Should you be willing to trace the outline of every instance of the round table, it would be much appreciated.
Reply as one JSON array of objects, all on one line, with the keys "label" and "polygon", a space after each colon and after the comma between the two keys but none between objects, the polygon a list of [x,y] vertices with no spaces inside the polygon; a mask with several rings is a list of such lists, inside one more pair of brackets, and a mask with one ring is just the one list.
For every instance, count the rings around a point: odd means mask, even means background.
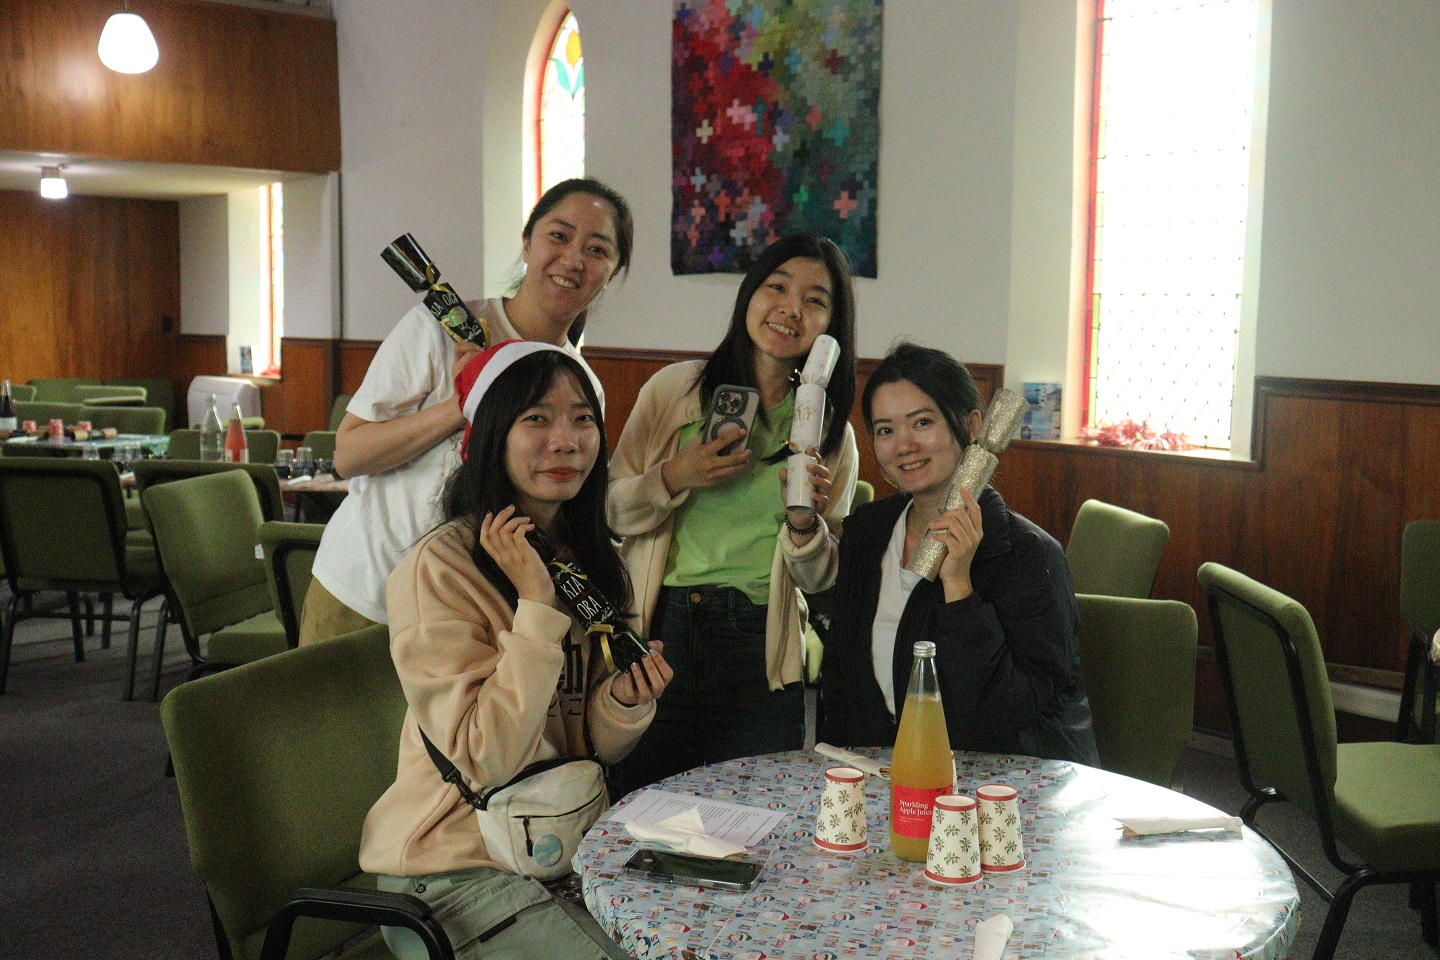
[{"label": "round table", "polygon": [[[888,850],[888,782],[865,778],[869,849],[855,854],[822,853],[811,839],[824,769],[836,763],[815,753],[793,752],[738,760],[692,770],[656,785],[658,789],[791,812],[749,855],[766,861],[760,880],[750,892],[734,893],[644,881],[621,870],[638,843],[608,816],[593,827],[574,857],[588,909],[620,944],[640,958],[931,958],[971,958],[974,924],[1002,911],[1014,921],[1006,959],[1039,958],[1284,958],[1294,937],[1300,904],[1290,870],[1269,844],[1250,830],[1125,838],[1112,816],[1213,816],[1219,812],[1195,799],[1140,781],[1073,763],[988,754],[957,753],[957,785],[965,794],[988,782],[1007,783],[1019,790],[1027,863],[1014,874],[988,875],[971,886],[939,887],[922,878],[923,865],[901,861]],[[887,758],[888,749],[858,751]]]}]

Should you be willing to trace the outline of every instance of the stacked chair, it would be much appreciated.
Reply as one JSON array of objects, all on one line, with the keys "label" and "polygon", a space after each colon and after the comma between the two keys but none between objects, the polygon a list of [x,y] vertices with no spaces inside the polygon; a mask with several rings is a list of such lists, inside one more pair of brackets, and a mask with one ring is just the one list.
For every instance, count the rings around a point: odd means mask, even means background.
[{"label": "stacked chair", "polygon": [[[155,643],[152,699],[158,698],[166,628],[171,616],[179,622],[185,646],[193,664],[190,680],[203,673],[256,660],[290,648],[286,633],[273,606],[266,568],[255,552],[264,518],[254,483],[246,471],[233,468],[187,479],[146,486],[142,494],[165,584],[166,598]],[[201,648],[201,637],[209,637],[204,653]]]},{"label": "stacked chair", "polygon": [[376,891],[374,877],[358,872],[360,830],[372,804],[393,782],[406,703],[390,658],[387,629],[381,625],[184,684],[167,694],[162,709],[193,865],[207,892],[220,957],[242,960],[330,956],[343,959],[390,957],[375,925],[406,926],[422,937],[433,960],[453,959],[451,944],[427,905],[417,897]]},{"label": "stacked chair", "polygon": [[[1440,746],[1382,742],[1338,744],[1332,694],[1318,636],[1310,615],[1300,603],[1234,570],[1208,562],[1198,572],[1205,592],[1241,779],[1249,798],[1240,814],[1253,829],[1259,809],[1271,803],[1293,802],[1317,821],[1326,858],[1347,876],[1333,893],[1277,845],[1285,860],[1331,905],[1313,955],[1316,960],[1332,959],[1355,893],[1373,883],[1411,883],[1420,903],[1424,941],[1433,946],[1440,942],[1436,908],[1436,881],[1440,876]],[[1359,858],[1353,862],[1341,853],[1341,844]]]},{"label": "stacked chair", "polygon": [[1440,520],[1417,520],[1407,525],[1402,534],[1400,603],[1402,616],[1410,633],[1396,738],[1403,742],[1435,743],[1437,724],[1437,668],[1430,658],[1431,639],[1440,627]]},{"label": "stacked chair", "polygon": [[116,469],[107,461],[28,457],[0,459],[0,552],[12,594],[0,633],[0,694],[4,691],[17,617],[47,615],[21,612],[21,603],[41,590],[63,591],[70,597],[76,661],[83,660],[83,646],[76,599],[79,593],[97,593],[103,596],[103,646],[109,646],[113,594],[119,593],[132,600],[128,654],[129,670],[124,698],[130,699],[138,645],[139,620],[143,603],[162,592],[153,548],[127,537],[125,506]]}]

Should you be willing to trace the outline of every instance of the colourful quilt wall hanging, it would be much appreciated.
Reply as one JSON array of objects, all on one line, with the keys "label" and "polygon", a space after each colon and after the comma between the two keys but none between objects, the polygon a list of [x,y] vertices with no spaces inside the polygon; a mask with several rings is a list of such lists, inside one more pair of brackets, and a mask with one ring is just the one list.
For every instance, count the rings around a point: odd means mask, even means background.
[{"label": "colourful quilt wall hanging", "polygon": [[857,276],[875,278],[882,17],[882,0],[676,0],[673,27],[672,91],[673,157],[672,267],[675,274],[745,271],[767,244],[787,234],[806,230],[829,237],[845,251]]}]

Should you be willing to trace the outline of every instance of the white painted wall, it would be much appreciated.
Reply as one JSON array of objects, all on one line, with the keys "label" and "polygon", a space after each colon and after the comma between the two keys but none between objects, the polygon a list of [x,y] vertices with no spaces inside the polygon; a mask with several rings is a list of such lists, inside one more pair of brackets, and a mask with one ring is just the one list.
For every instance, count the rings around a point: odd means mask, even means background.
[{"label": "white painted wall", "polygon": [[335,0],[339,55],[343,168],[343,336],[354,339],[382,339],[418,298],[380,258],[380,251],[398,235],[411,231],[461,296],[476,297],[482,293],[482,107],[489,33],[499,0]]},{"label": "white painted wall", "polygon": [[339,174],[288,178],[284,183],[284,337],[327,338],[336,336],[340,311],[339,238]]},{"label": "white painted wall", "polygon": [[264,243],[260,188],[254,188],[228,194],[229,249],[229,303],[230,311],[227,340],[227,372],[235,375],[241,373],[240,346],[251,346],[253,360],[252,373],[257,373],[268,366],[268,350],[263,346],[262,325],[269,309],[268,288],[264,281]]},{"label": "white painted wall", "polygon": [[228,333],[229,322],[228,197],[220,195],[192,198],[179,201],[181,297],[181,333],[195,335]]}]

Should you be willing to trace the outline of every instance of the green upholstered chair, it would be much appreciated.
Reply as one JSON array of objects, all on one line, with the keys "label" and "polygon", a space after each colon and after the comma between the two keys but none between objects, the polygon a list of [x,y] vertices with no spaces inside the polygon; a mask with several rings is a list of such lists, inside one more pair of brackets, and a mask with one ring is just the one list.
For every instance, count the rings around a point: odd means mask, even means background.
[{"label": "green upholstered chair", "polygon": [[[70,595],[76,659],[83,660],[83,648],[75,601],[79,593],[98,594],[103,598],[104,631],[101,645],[108,646],[114,594],[122,594],[132,600],[127,658],[132,682],[138,646],[139,617],[144,603],[162,591],[153,548],[127,540],[125,508],[117,470],[107,461],[13,457],[0,460],[0,551],[12,594],[0,633],[0,694],[4,691],[17,616],[48,616],[42,613],[19,614],[21,601],[40,590],[60,590]],[[123,698],[131,698],[131,687],[128,683]]]},{"label": "green upholstered chair", "polygon": [[1066,557],[1075,593],[1144,598],[1150,595],[1163,548],[1169,536],[1169,528],[1164,522],[1130,510],[1091,499],[1084,502],[1078,511],[1066,549]]},{"label": "green upholstered chair", "polygon": [[[806,596],[809,621],[805,634],[805,681],[812,686],[818,683],[823,660],[824,646],[824,636],[828,635],[832,605],[830,591],[826,590],[820,593]],[[857,480],[850,508],[851,512],[863,505],[873,501],[875,493],[873,485],[863,480]]]},{"label": "green upholstered chair", "polygon": [[1437,726],[1437,669],[1429,656],[1433,636],[1440,627],[1440,520],[1419,520],[1408,523],[1402,534],[1400,606],[1410,637],[1398,722],[1398,739],[1404,742],[1436,743]]},{"label": "green upholstered chair", "polygon": [[167,425],[156,433],[166,433],[175,415],[176,399],[175,383],[165,378],[121,378],[107,380],[106,385],[125,386],[138,386],[146,388],[147,405],[160,408],[166,412]]},{"label": "green upholstered chair", "polygon": [[352,394],[346,393],[341,393],[336,395],[332,404],[328,425],[328,431],[337,431],[340,424],[343,420],[349,403],[352,398]]},{"label": "green upholstered chair", "polygon": [[[1317,821],[1325,856],[1347,876],[1332,893],[1278,845],[1286,861],[1331,904],[1313,955],[1318,960],[1332,959],[1355,893],[1369,884],[1406,882],[1418,885],[1424,940],[1433,946],[1440,942],[1435,895],[1440,869],[1440,746],[1388,742],[1338,743],[1331,690],[1316,629],[1309,614],[1300,603],[1238,572],[1215,563],[1205,563],[1198,576],[1207,594],[1210,619],[1242,782],[1250,797],[1240,815],[1253,828],[1259,808],[1273,802],[1292,801]],[[1342,844],[1358,858],[1353,863],[1339,850]]]},{"label": "green upholstered chair", "polygon": [[73,388],[80,385],[100,385],[102,380],[96,378],[74,377],[64,377],[60,378],[37,378],[29,381],[36,391],[35,400],[40,402],[79,403]]},{"label": "green upholstered chair", "polygon": [[[245,428],[250,463],[255,464],[273,465],[279,449],[280,439],[279,431]],[[168,457],[173,460],[200,460],[200,429],[181,429],[170,432],[169,439]]]},{"label": "green upholstered chair", "polygon": [[12,384],[11,389],[12,399],[17,402],[29,402],[34,400],[37,392],[35,386],[28,384]]},{"label": "green upholstered chair", "polygon": [[323,916],[294,926],[288,956],[311,958],[336,952],[342,959],[389,957],[375,924],[404,924],[429,939],[432,958],[453,958],[447,938],[421,899],[375,891],[375,877],[358,872],[360,830],[371,806],[393,782],[406,703],[390,658],[387,629],[381,625],[183,684],[165,696],[162,719],[173,762],[193,867],[207,891],[220,955],[235,960],[284,957],[296,915]]},{"label": "green upholstered chair", "polygon": [[1082,675],[1088,693],[1101,768],[1170,788],[1178,759],[1192,732],[1198,625],[1196,615],[1190,605],[1177,601],[1113,597],[1077,594],[1080,621],[1079,648]]},{"label": "green upholstered chair", "polygon": [[82,407],[81,419],[89,420],[96,429],[113,428],[124,434],[136,434],[157,435],[162,433],[165,421],[165,411],[157,407],[141,406],[93,406],[87,405]]},{"label": "green upholstered chair", "polygon": [[316,430],[306,433],[300,445],[310,447],[316,459],[333,459],[335,451],[336,439],[336,430]]},{"label": "green upholstered chair", "polygon": [[38,400],[15,403],[17,420],[21,421],[32,420],[41,426],[56,418],[63,420],[65,424],[72,426],[83,418],[83,407],[80,403]]},{"label": "green upholstered chair", "polygon": [[238,464],[192,460],[160,460],[150,459],[135,463],[134,468],[136,490],[142,497],[145,490],[154,485],[227,471],[239,471],[248,475],[255,488],[264,520],[285,520],[284,502],[278,476],[273,465],[254,463]]},{"label": "green upholstered chair", "polygon": [[272,601],[283,625],[288,643],[293,647],[298,644],[300,616],[311,579],[313,562],[325,529],[323,524],[278,522],[263,523],[260,529],[260,544],[264,553],[271,589]]},{"label": "green upholstered chair", "polygon": [[102,406],[116,405],[121,406],[146,406],[148,390],[144,386],[97,384],[81,384],[73,387],[72,392],[77,402],[87,405]]},{"label": "green upholstered chair", "polygon": [[[284,629],[273,607],[264,563],[256,555],[260,527],[264,519],[254,484],[242,471],[233,469],[146,487],[141,494],[167,590],[156,645],[151,699],[158,698],[166,622],[171,614],[180,624],[185,645],[194,665],[190,679],[205,672],[255,660],[289,649]],[[203,654],[201,637],[208,637]]]}]

